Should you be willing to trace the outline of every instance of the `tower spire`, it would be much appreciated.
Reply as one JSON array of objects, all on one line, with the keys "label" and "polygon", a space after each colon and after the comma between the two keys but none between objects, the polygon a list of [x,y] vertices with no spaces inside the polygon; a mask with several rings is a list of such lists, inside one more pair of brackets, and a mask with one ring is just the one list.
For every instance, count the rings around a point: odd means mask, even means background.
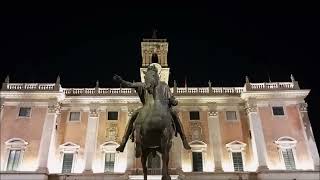
[{"label": "tower spire", "polygon": [[157,29],[153,29],[152,38],[153,39],[157,39]]}]

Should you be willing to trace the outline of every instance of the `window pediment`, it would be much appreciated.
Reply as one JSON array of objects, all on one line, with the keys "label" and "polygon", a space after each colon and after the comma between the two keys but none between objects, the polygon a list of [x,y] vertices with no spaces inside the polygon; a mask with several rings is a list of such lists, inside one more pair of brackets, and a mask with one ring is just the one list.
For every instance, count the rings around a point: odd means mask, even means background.
[{"label": "window pediment", "polygon": [[228,151],[235,152],[240,152],[245,150],[246,144],[240,141],[236,140],[231,142],[227,144],[226,145],[226,149],[227,147]]},{"label": "window pediment", "polygon": [[189,145],[190,145],[193,152],[201,152],[206,150],[207,148],[207,144],[203,142],[198,140],[195,140],[189,143]]},{"label": "window pediment", "polygon": [[100,146],[101,150],[104,152],[116,152],[116,148],[120,145],[116,142],[114,141],[108,141],[106,142],[101,145]]},{"label": "window pediment", "polygon": [[5,143],[8,149],[25,149],[28,144],[29,143],[24,140],[20,138],[13,138],[11,139],[10,139],[7,141]]},{"label": "window pediment", "polygon": [[282,137],[279,138],[279,139],[274,142],[279,148],[284,149],[294,148],[296,145],[297,141],[293,138],[286,136]]},{"label": "window pediment", "polygon": [[59,146],[60,150],[60,151],[64,152],[73,153],[78,152],[80,148],[80,146],[74,143],[70,142],[67,142]]}]

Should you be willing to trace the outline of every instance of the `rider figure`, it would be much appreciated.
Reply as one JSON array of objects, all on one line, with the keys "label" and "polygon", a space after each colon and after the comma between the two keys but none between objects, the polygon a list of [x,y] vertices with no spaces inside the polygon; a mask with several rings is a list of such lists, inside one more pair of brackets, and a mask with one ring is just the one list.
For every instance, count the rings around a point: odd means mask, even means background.
[{"label": "rider figure", "polygon": [[[183,129],[182,124],[179,117],[178,116],[177,112],[171,106],[175,106],[179,103],[178,102],[173,95],[172,95],[170,90],[165,82],[160,82],[163,86],[167,86],[167,95],[169,99],[168,103],[170,108],[169,109],[172,116],[174,125],[176,130],[176,131],[175,135],[176,137],[178,132],[183,143],[184,148],[190,150],[191,148],[188,143]],[[119,147],[115,150],[122,152],[124,150],[126,143],[132,133],[133,136],[134,128],[134,123],[141,109],[142,108],[140,108],[133,112],[133,113],[127,125],[126,130],[121,143]],[[119,76],[115,74],[114,79],[115,80],[121,83],[122,87],[125,87],[134,88],[137,92],[139,96],[142,103],[144,104],[145,102],[142,91],[144,90],[145,84],[141,82],[132,83],[124,80]],[[150,67],[154,64],[152,64],[148,67]],[[132,140],[133,142],[133,137]]]}]

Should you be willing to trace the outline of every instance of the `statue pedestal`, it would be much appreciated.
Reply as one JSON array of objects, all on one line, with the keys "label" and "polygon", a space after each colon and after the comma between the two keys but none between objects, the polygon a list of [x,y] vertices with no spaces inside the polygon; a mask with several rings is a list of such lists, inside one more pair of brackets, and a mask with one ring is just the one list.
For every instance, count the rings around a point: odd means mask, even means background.
[{"label": "statue pedestal", "polygon": [[[129,180],[143,180],[143,175],[129,175]],[[148,180],[161,180],[161,177],[163,176],[159,175],[148,175]],[[172,180],[178,180],[178,175],[170,175]]]}]

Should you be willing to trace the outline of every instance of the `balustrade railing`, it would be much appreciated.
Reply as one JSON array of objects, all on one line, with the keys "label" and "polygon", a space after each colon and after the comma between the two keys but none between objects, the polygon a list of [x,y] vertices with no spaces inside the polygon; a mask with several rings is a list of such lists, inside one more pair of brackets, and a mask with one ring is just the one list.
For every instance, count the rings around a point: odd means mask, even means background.
[{"label": "balustrade railing", "polygon": [[265,90],[286,89],[294,89],[294,83],[292,82],[271,82],[269,83],[250,83],[250,89],[253,90]]},{"label": "balustrade railing", "polygon": [[43,91],[50,91],[54,90],[56,84],[52,83],[9,83],[5,85],[7,86],[2,88],[4,89],[7,90],[26,90]]},{"label": "balustrade railing", "polygon": [[130,88],[63,88],[63,92],[67,95],[111,95],[122,94],[120,95],[127,94],[132,94],[136,92]]},{"label": "balustrade railing", "polygon": [[[136,94],[134,90],[130,88],[97,88],[99,87],[93,88],[60,88],[60,84],[50,83],[4,83],[2,89],[2,90],[21,91],[61,91],[67,95],[115,95],[119,94],[124,95],[131,95]],[[170,88],[171,92],[178,94],[198,95],[202,95],[207,94],[207,95],[218,94],[240,94],[245,91],[256,91],[292,89],[297,88],[293,82],[271,82],[269,83],[250,83],[245,85],[245,87],[174,87]]]}]

